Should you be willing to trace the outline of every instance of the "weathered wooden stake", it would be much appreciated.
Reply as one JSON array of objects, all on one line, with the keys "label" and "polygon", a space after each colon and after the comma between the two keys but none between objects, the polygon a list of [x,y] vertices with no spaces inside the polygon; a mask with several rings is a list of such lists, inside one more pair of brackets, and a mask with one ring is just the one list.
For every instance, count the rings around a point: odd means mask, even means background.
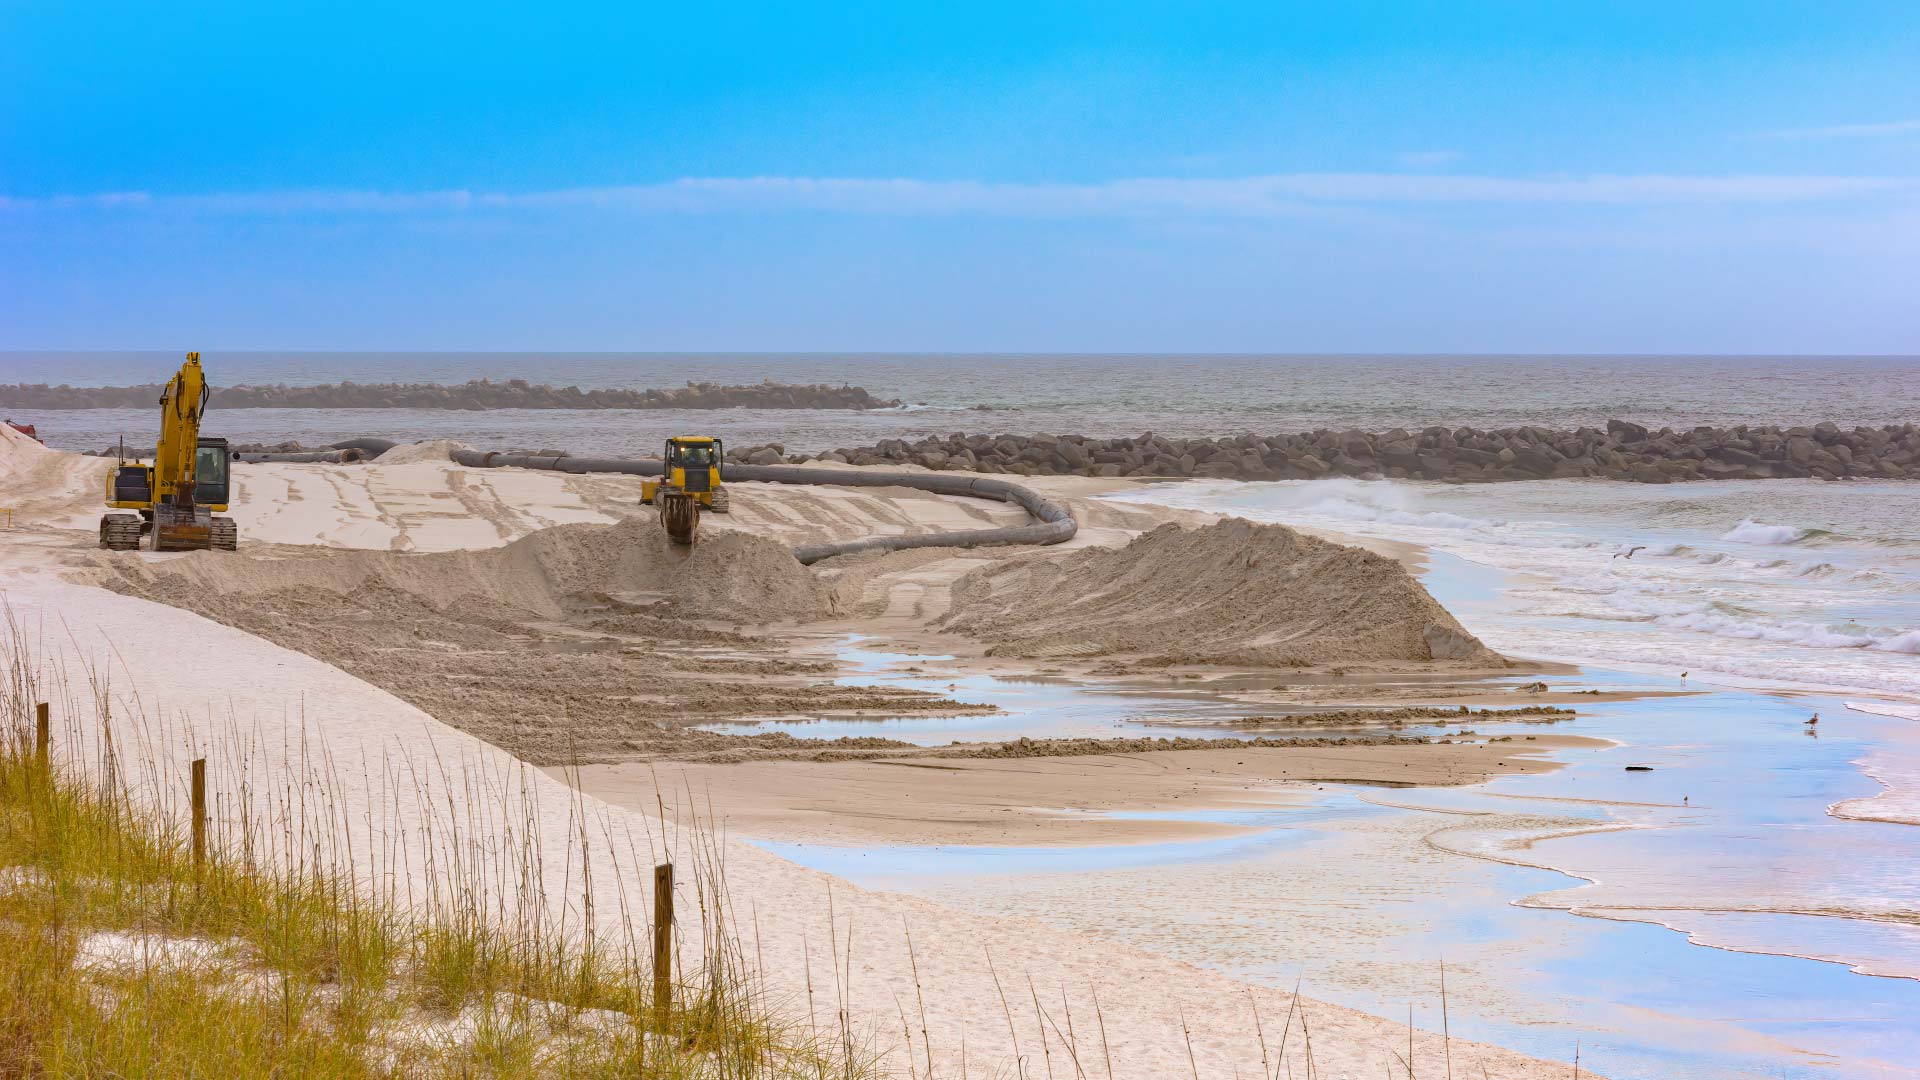
[{"label": "weathered wooden stake", "polygon": [[204,865],[206,853],[207,806],[206,787],[206,758],[193,760],[191,765],[192,855],[196,870]]},{"label": "weathered wooden stake", "polygon": [[36,734],[35,751],[37,768],[43,773],[48,770],[50,759],[50,706],[46,703],[37,703],[36,708]]},{"label": "weathered wooden stake", "polygon": [[673,867],[671,863],[656,865],[654,872],[654,915],[653,960],[654,997],[656,1011],[660,1025],[665,1028],[670,1017],[672,989],[672,928],[674,916],[673,881]]}]

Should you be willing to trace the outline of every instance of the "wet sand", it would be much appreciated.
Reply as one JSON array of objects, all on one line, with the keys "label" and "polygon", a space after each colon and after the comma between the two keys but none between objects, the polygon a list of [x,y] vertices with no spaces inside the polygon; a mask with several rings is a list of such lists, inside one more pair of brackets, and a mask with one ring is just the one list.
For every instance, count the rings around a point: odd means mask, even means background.
[{"label": "wet sand", "polygon": [[1243,834],[1254,828],[1217,821],[1113,817],[1115,813],[1168,810],[1193,811],[1261,809],[1304,802],[1305,788],[1333,784],[1386,787],[1472,785],[1495,775],[1545,772],[1560,767],[1546,755],[1551,748],[1602,744],[1590,739],[1544,734],[1520,742],[1374,746],[1251,747],[1019,759],[887,758],[848,762],[756,761],[723,766],[678,762],[591,765],[550,771],[600,799],[641,810],[659,805],[720,820],[736,833],[761,838],[836,844],[1085,845],[1162,843]]}]

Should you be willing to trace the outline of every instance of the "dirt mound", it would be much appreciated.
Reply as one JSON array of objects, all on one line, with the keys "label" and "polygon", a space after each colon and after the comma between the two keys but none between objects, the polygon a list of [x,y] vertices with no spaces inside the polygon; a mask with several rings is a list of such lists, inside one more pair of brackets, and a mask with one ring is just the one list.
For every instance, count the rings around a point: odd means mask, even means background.
[{"label": "dirt mound", "polygon": [[966,576],[956,587],[947,627],[989,643],[991,654],[1040,657],[1125,654],[1159,664],[1192,663],[1250,667],[1337,664],[1405,664],[1499,665],[1505,662],[1460,626],[1396,561],[1369,552],[1328,542],[1281,526],[1231,519],[1199,529],[1164,524],[1121,548],[1088,548],[1065,555],[994,565]]},{"label": "dirt mound", "polygon": [[436,611],[461,605],[511,618],[526,614],[550,618],[604,605],[609,598],[627,605],[668,605],[676,615],[759,624],[824,617],[832,612],[831,591],[779,544],[747,533],[712,531],[690,550],[672,545],[652,519],[638,518],[612,525],[574,524],[541,530],[497,549],[411,554],[364,550],[315,552],[280,558],[259,558],[207,551],[160,562],[96,556],[107,576],[144,595],[161,581],[188,585],[210,594],[260,596],[312,590],[343,595],[376,589],[412,595]]}]

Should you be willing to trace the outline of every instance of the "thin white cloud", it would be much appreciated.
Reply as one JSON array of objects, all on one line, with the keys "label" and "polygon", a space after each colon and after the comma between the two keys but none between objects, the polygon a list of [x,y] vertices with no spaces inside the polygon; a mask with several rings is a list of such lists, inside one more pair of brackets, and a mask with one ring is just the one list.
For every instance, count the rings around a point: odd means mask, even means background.
[{"label": "thin white cloud", "polygon": [[1773,140],[1802,140],[1825,139],[1877,138],[1907,135],[1920,135],[1920,119],[1890,122],[1850,124],[1808,128],[1784,129],[1757,133],[1746,137],[1750,139]]},{"label": "thin white cloud", "polygon": [[696,213],[818,211],[855,214],[1039,217],[1282,217],[1324,213],[1335,207],[1434,205],[1567,205],[1776,204],[1843,201],[1920,193],[1920,178],[1751,175],[1708,176],[1630,175],[1515,177],[1378,173],[1297,173],[1220,179],[1136,178],[1083,184],[791,177],[687,178],[663,183],[512,192],[453,190],[402,192],[335,190],[170,195],[133,192],[39,198],[0,198],[0,210],[81,209],[281,216],[316,215],[407,215],[578,208],[650,213]]}]

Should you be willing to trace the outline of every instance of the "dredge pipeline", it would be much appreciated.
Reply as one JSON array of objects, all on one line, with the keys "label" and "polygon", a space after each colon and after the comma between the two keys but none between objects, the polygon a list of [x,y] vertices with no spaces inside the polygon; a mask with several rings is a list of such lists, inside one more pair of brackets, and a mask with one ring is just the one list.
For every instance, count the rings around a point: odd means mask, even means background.
[{"label": "dredge pipeline", "polygon": [[[985,499],[1019,505],[1037,520],[1031,525],[998,528],[880,536],[797,546],[791,550],[800,563],[810,564],[838,555],[932,547],[971,547],[1058,544],[1075,536],[1078,524],[1064,507],[1028,488],[1000,479],[976,475],[818,468],[787,465],[734,465],[726,467],[726,479],[735,482],[757,482],[818,486],[905,487],[937,494]],[[661,461],[543,455],[508,454],[462,449],[453,453],[455,463],[475,468],[514,467],[580,474],[599,473],[657,476],[663,471]]]}]

